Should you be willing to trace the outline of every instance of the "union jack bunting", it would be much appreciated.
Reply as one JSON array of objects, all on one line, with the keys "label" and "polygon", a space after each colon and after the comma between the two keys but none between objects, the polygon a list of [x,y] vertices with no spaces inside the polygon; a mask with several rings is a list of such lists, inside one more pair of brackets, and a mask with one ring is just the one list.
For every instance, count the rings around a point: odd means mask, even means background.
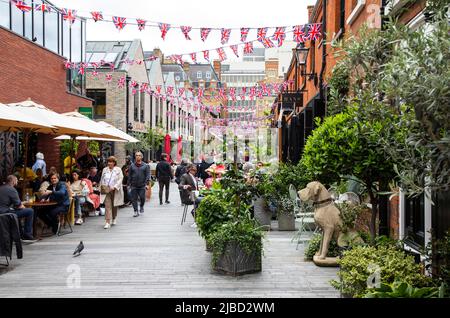
[{"label": "union jack bunting", "polygon": [[146,21],[147,20],[140,19],[136,19],[139,31],[143,31],[145,29]]},{"label": "union jack bunting", "polygon": [[192,27],[188,26],[180,26],[180,28],[186,39],[187,40],[191,40],[190,35],[189,37],[189,33],[192,29]]},{"label": "union jack bunting", "polygon": [[92,66],[95,70],[96,69],[100,66],[99,63],[95,62],[91,62],[90,65],[91,63],[91,68]]},{"label": "union jack bunting", "polygon": [[12,1],[14,2],[16,7],[23,12],[30,12],[32,8],[32,7],[28,5],[23,1]]},{"label": "union jack bunting", "polygon": [[261,42],[263,42],[264,38],[266,38],[267,33],[268,29],[267,27],[263,28],[258,28],[257,31],[257,40]]},{"label": "union jack bunting", "polygon": [[307,39],[313,41],[315,41],[319,39],[321,35],[321,24],[319,23],[314,23],[316,24],[311,24],[309,25]]},{"label": "union jack bunting", "polygon": [[121,17],[113,16],[113,22],[116,27],[118,30],[122,30],[126,25],[126,19],[125,17]]},{"label": "union jack bunting", "polygon": [[181,64],[183,64],[182,55],[172,55],[168,57],[170,58],[170,59],[176,63]]},{"label": "union jack bunting", "polygon": [[62,11],[63,19],[68,22],[69,22],[70,25],[74,23],[76,19],[76,10],[69,9],[63,8]]},{"label": "union jack bunting", "polygon": [[230,47],[236,56],[237,57],[239,57],[238,50],[238,45],[231,45]]},{"label": "union jack bunting", "polygon": [[219,56],[220,61],[223,61],[227,59],[227,57],[225,52],[223,48],[219,48],[218,47],[217,52]]},{"label": "union jack bunting", "polygon": [[147,91],[148,89],[148,83],[142,83],[140,87],[140,92],[143,93]]},{"label": "union jack bunting", "polygon": [[167,90],[168,95],[172,96],[173,94],[174,87],[172,86],[168,86],[166,90]]},{"label": "union jack bunting", "polygon": [[191,53],[190,55],[192,62],[197,64],[197,60],[196,53]]},{"label": "union jack bunting", "polygon": [[255,87],[251,87],[250,90],[249,96],[252,101],[255,96],[256,94],[256,89]]},{"label": "union jack bunting", "polygon": [[67,60],[66,62],[65,60],[64,66],[65,64],[65,69],[72,69],[73,67],[73,63]]},{"label": "union jack bunting", "polygon": [[161,94],[161,90],[162,86],[160,85],[156,85],[155,88],[157,93],[160,94]]},{"label": "union jack bunting", "polygon": [[253,51],[253,42],[246,42],[244,46],[244,53],[247,54],[253,53],[254,49]]},{"label": "union jack bunting", "polygon": [[165,39],[165,37],[167,33],[170,29],[170,24],[163,23],[159,23],[159,28],[161,32],[161,36],[164,41]]},{"label": "union jack bunting", "polygon": [[299,26],[294,26],[293,35],[293,40],[298,43],[302,43],[306,41],[306,39],[305,26],[297,25]]},{"label": "union jack bunting", "polygon": [[240,97],[241,95],[241,100],[245,100],[246,92],[246,87],[242,87],[241,89],[241,93]]},{"label": "union jack bunting", "polygon": [[245,42],[247,39],[247,38],[250,28],[242,28],[240,29],[241,37],[241,42]]},{"label": "union jack bunting", "polygon": [[285,30],[287,28],[283,27],[277,27],[273,35],[273,39],[277,41],[278,41],[278,47],[282,46],[283,42],[286,37]]},{"label": "union jack bunting", "polygon": [[92,71],[91,75],[92,75],[93,78],[98,78],[99,74],[99,72],[97,71]]},{"label": "union jack bunting", "polygon": [[182,97],[183,96],[185,92],[185,88],[179,88],[178,91],[179,93],[179,97]]},{"label": "union jack bunting", "polygon": [[221,30],[221,41],[222,45],[227,43],[229,41],[231,32],[231,29],[227,29],[223,28]]},{"label": "union jack bunting", "polygon": [[201,28],[200,30],[201,36],[201,40],[204,41],[206,40],[211,30],[211,28]]},{"label": "union jack bunting", "polygon": [[265,48],[271,48],[275,47],[274,43],[273,42],[270,38],[264,38],[261,42]]},{"label": "union jack bunting", "polygon": [[51,12],[51,7],[47,4],[44,3],[40,4],[35,4],[35,10],[38,11],[47,12]]},{"label": "union jack bunting", "polygon": [[203,88],[199,88],[198,91],[198,96],[197,94],[198,98],[202,98],[204,96],[204,92]]},{"label": "union jack bunting", "polygon": [[208,61],[209,62],[210,61],[209,58],[209,51],[207,50],[205,51],[203,51],[203,53],[204,59]]},{"label": "union jack bunting", "polygon": [[131,86],[129,87],[135,87],[139,84],[134,80],[132,80],[129,85]]},{"label": "union jack bunting", "polygon": [[109,84],[112,80],[112,74],[106,74],[105,77],[106,82]]},{"label": "union jack bunting", "polygon": [[126,76],[123,76],[119,78],[118,83],[118,88],[123,88],[125,86],[126,80]]},{"label": "union jack bunting", "polygon": [[92,11],[94,12],[91,12],[92,19],[96,22],[98,21],[102,21],[103,20],[103,16],[101,12],[96,11]]}]

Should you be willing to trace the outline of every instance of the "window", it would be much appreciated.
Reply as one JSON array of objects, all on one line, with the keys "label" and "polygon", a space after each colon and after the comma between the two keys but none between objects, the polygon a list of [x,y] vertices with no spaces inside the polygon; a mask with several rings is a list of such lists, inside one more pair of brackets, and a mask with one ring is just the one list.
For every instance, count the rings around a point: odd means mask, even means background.
[{"label": "window", "polygon": [[11,17],[12,19],[12,30],[20,35],[24,35],[23,22],[24,14],[11,3],[12,7]]},{"label": "window", "polygon": [[88,89],[86,92],[86,96],[90,98],[94,99],[93,108],[93,119],[105,119],[106,117],[106,91],[105,89],[99,90]]},{"label": "window", "polygon": [[[145,92],[140,92],[140,121],[143,123],[145,123]],[[137,94],[139,94],[138,92]]]},{"label": "window", "polygon": [[211,72],[206,72],[205,77],[207,79],[211,79]]},{"label": "window", "polygon": [[64,21],[61,16],[62,34],[63,38],[62,43],[63,44],[62,51],[62,55],[68,59],[71,59],[70,44],[70,28],[68,22]]},{"label": "window", "polygon": [[134,121],[137,122],[139,121],[139,117],[140,113],[139,108],[139,94],[137,93],[133,95],[134,99]]},{"label": "window", "polygon": [[35,43],[42,45],[44,45],[44,34],[43,25],[44,15],[42,11],[40,11],[34,10],[34,18],[33,16],[34,24],[34,36],[36,39]]},{"label": "window", "polygon": [[202,79],[202,72],[201,71],[197,71],[197,79]]},{"label": "window", "polygon": [[[32,12],[29,12],[24,15],[25,25],[25,29],[24,36],[32,40],[32,28],[33,28],[32,24],[33,19]],[[15,7],[14,9],[16,9]]]},{"label": "window", "polygon": [[44,23],[45,27],[44,32],[44,46],[54,52],[58,54],[60,49],[58,44],[59,42],[58,36],[61,36],[58,31],[59,25],[59,13],[53,12],[48,13],[44,13]]},{"label": "window", "polygon": [[0,25],[4,27],[9,29],[10,27],[10,21],[9,17],[10,3],[6,2],[0,2]]},{"label": "window", "polygon": [[422,195],[416,198],[405,198],[405,227],[406,241],[414,247],[419,247],[424,246],[425,241],[424,239],[425,235],[424,231],[425,225],[425,218],[424,220],[425,212],[425,197],[422,193]]}]

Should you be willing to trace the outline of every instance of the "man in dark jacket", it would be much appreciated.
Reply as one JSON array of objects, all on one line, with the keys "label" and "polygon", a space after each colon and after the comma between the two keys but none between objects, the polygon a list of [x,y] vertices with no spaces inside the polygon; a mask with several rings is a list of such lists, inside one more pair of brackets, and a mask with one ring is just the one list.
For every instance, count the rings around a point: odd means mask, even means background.
[{"label": "man in dark jacket", "polygon": [[59,181],[59,174],[50,174],[50,185],[44,193],[42,201],[47,201],[56,202],[57,204],[44,211],[39,216],[47,225],[52,227],[53,234],[56,234],[58,227],[58,215],[68,213],[70,203],[68,191],[65,183]]},{"label": "man in dark jacket", "polygon": [[16,214],[18,218],[25,218],[25,222],[24,226],[23,237],[24,241],[28,241],[32,242],[35,241],[33,237],[33,221],[34,211],[29,208],[25,208],[20,199],[18,192],[15,188],[18,184],[18,180],[16,176],[11,175],[7,177],[7,183],[0,187],[0,214],[5,213],[12,213]]},{"label": "man in dark jacket", "polygon": [[[191,213],[195,220],[195,206],[200,202],[193,195],[193,191],[199,191],[198,184],[196,177],[197,171],[197,166],[194,164],[192,164],[187,167],[187,173],[182,176],[178,187],[181,192],[182,203],[188,205],[194,205],[194,208]],[[195,221],[190,227],[196,227]]]},{"label": "man in dark jacket", "polygon": [[[127,185],[130,190],[132,203],[134,210],[134,217],[139,216],[139,212],[144,213],[145,196],[146,192],[149,188],[150,178],[150,170],[149,165],[142,161],[144,155],[140,152],[136,152],[135,157],[135,163],[132,163],[128,171]],[[140,209],[138,212],[138,198],[140,202]]]},{"label": "man in dark jacket", "polygon": [[0,256],[5,256],[11,259],[13,242],[15,243],[16,249],[16,254],[18,259],[23,258],[23,251],[20,236],[20,234],[17,216],[13,213],[4,213],[0,215]]},{"label": "man in dark jacket", "polygon": [[168,157],[167,154],[162,154],[161,157],[161,161],[157,164],[156,169],[156,178],[158,179],[159,185],[159,195],[160,205],[164,204],[163,203],[163,194],[164,186],[166,190],[165,195],[165,203],[168,204],[170,203],[169,198],[169,190],[170,182],[173,177],[173,172],[171,167],[167,160]]}]

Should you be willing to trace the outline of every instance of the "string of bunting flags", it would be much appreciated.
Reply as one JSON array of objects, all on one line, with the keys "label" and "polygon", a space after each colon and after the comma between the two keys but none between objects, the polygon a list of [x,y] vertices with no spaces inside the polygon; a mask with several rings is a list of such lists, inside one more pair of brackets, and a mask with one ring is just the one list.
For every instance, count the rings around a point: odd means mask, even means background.
[{"label": "string of bunting flags", "polygon": [[[140,18],[132,18],[116,16],[110,16],[108,18],[100,11],[92,11],[87,15],[80,15],[77,10],[64,8],[58,8],[52,5],[44,3],[34,4],[34,5],[34,9],[45,13],[56,12],[61,14],[64,21],[71,25],[78,19],[92,20],[95,22],[112,22],[118,31],[122,30],[128,25],[136,25],[139,31],[144,31],[146,27],[157,28],[161,31],[161,39],[165,40],[169,31],[173,29],[179,29],[186,40],[192,40],[190,31],[195,30],[199,30],[200,39],[205,43],[212,30],[219,31],[222,45],[227,44],[231,36],[233,30],[240,32],[240,36],[241,42],[247,42],[247,38],[250,31],[256,30],[257,40],[267,48],[275,47],[274,41],[276,41],[278,47],[282,46],[288,33],[292,33],[292,38],[294,42],[301,43],[310,40],[318,40],[321,36],[321,23],[289,26],[267,27],[248,28],[250,27],[231,28],[195,27],[183,25],[174,25],[167,23],[150,21]],[[33,7],[25,1],[10,0],[18,10],[29,14]],[[227,58],[223,48],[217,48],[216,50],[221,60]],[[236,46],[229,46],[238,57]],[[274,33],[269,37],[269,29],[274,29]],[[205,54],[204,59],[209,60]]]}]

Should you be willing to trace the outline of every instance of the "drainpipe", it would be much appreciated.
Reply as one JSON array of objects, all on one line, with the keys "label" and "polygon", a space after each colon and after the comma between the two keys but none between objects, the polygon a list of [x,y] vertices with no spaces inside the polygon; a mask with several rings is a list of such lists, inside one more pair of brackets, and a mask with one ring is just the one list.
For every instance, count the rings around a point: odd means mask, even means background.
[{"label": "drainpipe", "polygon": [[[131,80],[131,77],[127,76],[126,77],[126,133],[128,134],[130,133],[130,129],[129,111],[129,84]],[[127,155],[129,155],[129,151],[127,149],[126,154]]]},{"label": "drainpipe", "polygon": [[[326,54],[327,56],[326,49],[326,38],[323,38],[322,43],[323,48],[322,61],[322,67],[320,73],[319,79],[320,95],[320,99],[325,100],[323,82],[323,77],[326,67]],[[323,36],[325,36],[326,30],[326,25],[327,20],[326,15],[327,0],[323,0],[323,13],[322,30]],[[326,108],[326,104],[325,102],[325,106]]]}]

